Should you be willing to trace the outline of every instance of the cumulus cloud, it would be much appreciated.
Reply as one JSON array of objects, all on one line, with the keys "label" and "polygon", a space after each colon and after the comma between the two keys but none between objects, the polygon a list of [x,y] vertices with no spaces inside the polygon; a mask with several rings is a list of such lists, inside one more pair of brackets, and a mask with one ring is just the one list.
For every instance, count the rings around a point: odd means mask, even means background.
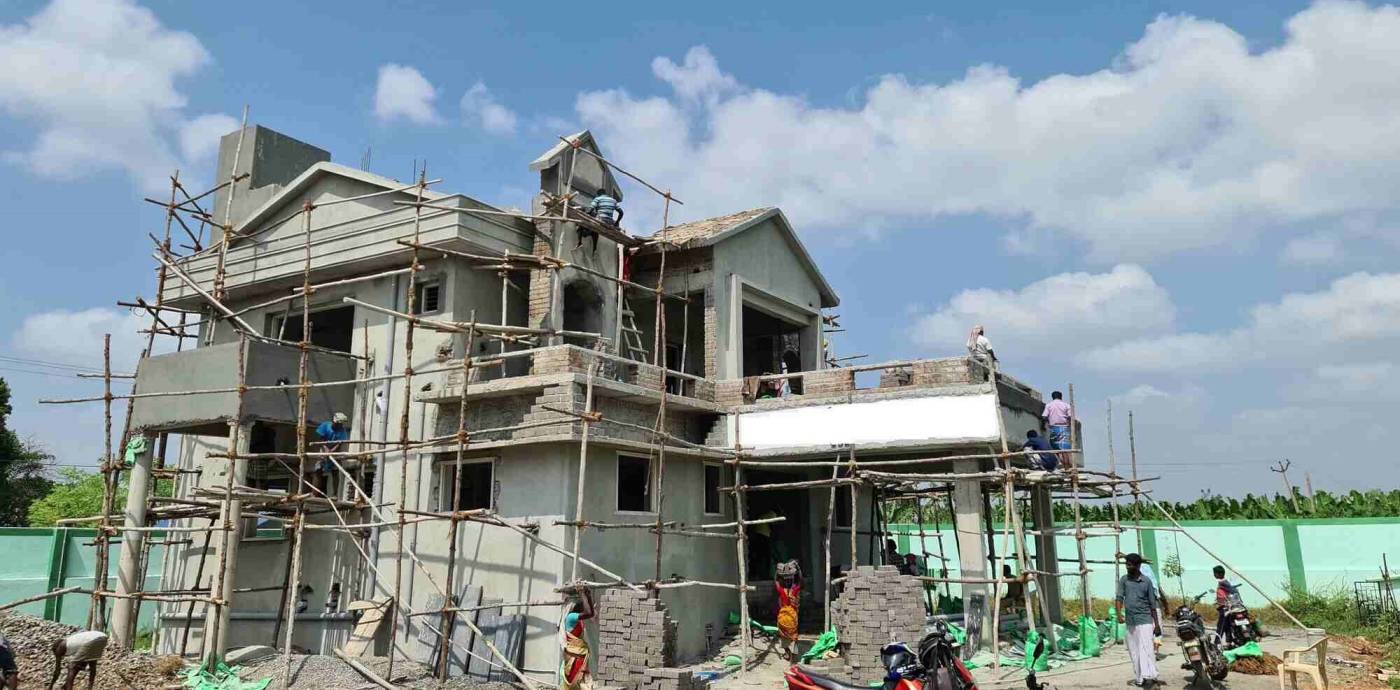
[{"label": "cumulus cloud", "polygon": [[424,125],[442,122],[434,106],[438,93],[432,84],[414,67],[391,63],[381,66],[378,73],[374,102],[374,114],[382,123],[388,123],[401,119],[416,124]]},{"label": "cumulus cloud", "polygon": [[[1187,16],[1161,16],[1105,68],[1085,74],[1055,74],[1030,83],[995,65],[977,65],[955,80],[929,84],[896,73],[881,77],[851,106],[818,106],[797,95],[744,86],[722,71],[710,52],[694,47],[679,65],[664,56],[653,62],[653,73],[670,87],[666,96],[643,97],[617,89],[580,93],[575,110],[617,158],[664,182],[688,202],[683,212],[697,218],[758,205],[780,205],[803,228],[844,231],[972,213],[1002,216],[1024,230],[1046,229],[1083,243],[1091,260],[1143,260],[1174,252],[1233,244],[1286,224],[1400,209],[1389,181],[1400,175],[1400,127],[1393,115],[1400,88],[1400,9],[1352,2],[1321,2],[1289,18],[1281,44],[1253,51],[1245,38],[1224,24]],[[640,197],[632,206],[639,218],[656,212]]]},{"label": "cumulus cloud", "polygon": [[128,0],[55,0],[21,23],[0,26],[0,110],[17,119],[31,123],[35,130],[33,143],[27,150],[6,152],[4,158],[46,178],[70,179],[105,170],[125,170],[150,189],[159,187],[172,169],[195,161],[207,150],[188,143],[183,135],[192,127],[206,131],[215,122],[210,114],[189,120],[184,112],[188,101],[177,82],[193,76],[212,60],[195,35],[165,27],[151,11]]},{"label": "cumulus cloud", "polygon": [[179,139],[181,150],[187,161],[209,161],[218,150],[220,139],[227,134],[238,131],[240,122],[232,117],[224,114],[205,114],[188,121],[182,125],[179,131]]},{"label": "cumulus cloud", "polygon": [[478,81],[464,94],[459,104],[465,117],[488,133],[503,135],[513,134],[517,127],[517,116],[513,111],[501,104],[483,82]]},{"label": "cumulus cloud", "polygon": [[1279,256],[1284,263],[1304,266],[1326,264],[1335,262],[1341,258],[1343,254],[1341,238],[1334,234],[1322,233],[1317,233],[1291,239],[1285,245]]},{"label": "cumulus cloud", "polygon": [[[111,358],[113,371],[133,371],[147,337],[137,332],[150,326],[150,318],[129,311],[106,308],[91,308],[83,310],[60,309],[32,314],[26,317],[14,335],[12,345],[18,351],[47,360],[101,368],[103,336],[110,333],[112,337]],[[168,338],[157,338],[157,346],[163,346]]]},{"label": "cumulus cloud", "polygon": [[1175,308],[1168,293],[1142,267],[1124,264],[1104,273],[1063,273],[1011,290],[975,289],[961,291],[941,307],[918,318],[913,327],[913,338],[922,344],[947,350],[961,347],[972,324],[982,324],[1000,352],[1018,351],[1024,356],[1047,355],[1046,344],[1053,343],[1053,351],[1068,359],[1076,350],[1141,335],[1167,331],[1174,326]]},{"label": "cumulus cloud", "polygon": [[1340,363],[1383,352],[1389,354],[1400,341],[1400,274],[1371,274],[1362,272],[1339,278],[1322,291],[1284,295],[1278,302],[1256,305],[1243,325],[1225,331],[1184,333],[1135,339],[1087,351],[1078,359],[1081,365],[1102,371],[1171,373],[1216,371],[1246,365],[1266,363],[1287,366],[1327,359]]}]

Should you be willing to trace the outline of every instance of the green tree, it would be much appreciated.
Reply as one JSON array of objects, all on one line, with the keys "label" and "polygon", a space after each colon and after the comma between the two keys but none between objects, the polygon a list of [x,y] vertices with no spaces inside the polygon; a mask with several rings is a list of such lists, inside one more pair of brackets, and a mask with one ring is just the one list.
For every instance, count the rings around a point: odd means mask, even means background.
[{"label": "green tree", "polygon": [[[36,527],[56,526],[57,520],[97,516],[101,514],[104,491],[103,475],[96,471],[87,471],[76,468],[62,468],[59,482],[44,496],[30,505],[28,515],[28,525]],[[119,511],[125,503],[127,492],[126,474],[123,474],[114,501],[114,510]],[[157,479],[154,488],[156,495],[167,497],[173,495],[173,482],[167,479]]]},{"label": "green tree", "polygon": [[8,425],[8,416],[12,412],[10,387],[4,379],[0,377],[0,526],[24,526],[30,503],[48,492],[54,483],[47,477],[48,463],[53,458],[34,442],[22,439]]}]

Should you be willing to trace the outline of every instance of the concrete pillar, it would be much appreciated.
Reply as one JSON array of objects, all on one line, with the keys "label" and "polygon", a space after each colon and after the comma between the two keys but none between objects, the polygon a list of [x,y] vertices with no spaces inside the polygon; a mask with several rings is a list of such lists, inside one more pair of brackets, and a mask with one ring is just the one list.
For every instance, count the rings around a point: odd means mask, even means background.
[{"label": "concrete pillar", "polygon": [[[954,480],[953,485],[952,500],[961,578],[984,579],[988,577],[988,555],[984,533],[984,519],[981,487],[979,480]],[[962,591],[965,605],[975,594],[985,597],[982,641],[990,646],[992,596],[986,584],[963,584]],[[979,472],[979,463],[975,459],[954,462],[952,472],[961,474]]]},{"label": "concrete pillar", "polygon": [[[204,656],[216,655],[220,660],[227,654],[232,602],[240,544],[242,537],[242,501],[234,499],[221,509],[221,518],[216,526],[231,525],[231,531],[216,533],[213,541],[215,548],[212,560],[215,567],[211,592],[225,603],[222,607],[208,606],[203,633],[205,638]],[[212,483],[212,488],[222,488],[228,480],[227,472],[233,472],[233,487],[246,485],[248,461],[241,458],[233,461],[232,467],[224,460]],[[231,436],[236,435],[238,441],[236,453],[242,455],[248,454],[252,423],[236,426],[230,423]],[[209,466],[219,461],[211,459]]]},{"label": "concrete pillar", "polygon": [[[151,467],[156,441],[155,435],[145,435],[146,450],[135,457],[130,472],[128,494],[123,512],[124,526],[128,528],[145,526],[147,502],[151,483]],[[139,590],[141,577],[140,573],[142,549],[145,542],[145,533],[137,531],[123,531],[118,568],[117,594],[129,595]],[[112,630],[113,640],[121,649],[130,649],[134,640],[136,625],[134,618],[137,600],[128,598],[117,598],[113,605]]]},{"label": "concrete pillar", "polygon": [[[1053,507],[1050,489],[1043,485],[1036,485],[1031,490],[1032,530],[1045,531],[1053,529]],[[1036,569],[1045,572],[1060,573],[1054,533],[1036,535],[1034,539],[1036,554]],[[1044,593],[1050,619],[1054,621],[1063,621],[1060,577],[1037,576],[1037,585]]]}]

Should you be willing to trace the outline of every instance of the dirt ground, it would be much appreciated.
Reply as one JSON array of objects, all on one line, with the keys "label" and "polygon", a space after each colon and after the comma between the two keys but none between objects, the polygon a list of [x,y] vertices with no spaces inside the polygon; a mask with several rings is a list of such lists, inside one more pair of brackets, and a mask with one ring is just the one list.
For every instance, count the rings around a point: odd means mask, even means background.
[{"label": "dirt ground", "polygon": [[[1133,677],[1125,647],[1115,645],[1105,649],[1102,656],[1096,660],[1069,663],[1037,676],[1038,680],[1057,690],[1122,690]],[[758,651],[756,665],[742,678],[737,672],[729,672],[714,679],[711,686],[716,690],[746,690],[750,688],[776,689],[786,687],[781,673],[790,665],[765,649]],[[1328,670],[1331,687],[1340,690],[1377,690],[1388,687],[1365,670],[1330,664]],[[1164,690],[1185,690],[1191,687],[1189,674],[1180,668],[1180,653],[1170,638],[1161,650],[1166,656],[1157,662]],[[1025,673],[1004,667],[1001,671],[978,669],[973,673],[980,689],[1025,688]],[[1279,690],[1279,681],[1276,675],[1258,676],[1231,672],[1218,690]],[[1260,642],[1265,651],[1281,657],[1283,650],[1305,647],[1307,643],[1302,632],[1280,632]],[[1352,640],[1338,637],[1330,643],[1327,655],[1372,662],[1379,660],[1350,652]],[[695,671],[723,672],[722,665],[712,661],[691,667]],[[1311,690],[1310,680],[1299,679],[1299,688]]]}]

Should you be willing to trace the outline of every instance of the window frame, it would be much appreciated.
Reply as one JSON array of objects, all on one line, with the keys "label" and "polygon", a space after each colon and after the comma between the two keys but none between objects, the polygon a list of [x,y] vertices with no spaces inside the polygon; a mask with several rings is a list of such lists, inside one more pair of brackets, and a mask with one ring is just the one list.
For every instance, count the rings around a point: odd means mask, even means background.
[{"label": "window frame", "polygon": [[432,310],[424,310],[415,295],[415,305],[416,312],[411,316],[424,316],[442,313],[445,309],[445,293],[444,289],[446,282],[441,274],[435,274],[423,278],[415,282],[414,289],[422,294],[430,288],[437,288],[438,296],[436,308]]},{"label": "window frame", "polygon": [[[619,452],[615,454],[614,488],[614,513],[622,515],[645,515],[656,516],[657,472],[657,462],[656,458],[645,455],[633,453]],[[625,510],[620,507],[620,501],[622,496],[621,487],[621,479],[622,463],[623,459],[643,461],[647,462],[648,471],[647,476],[648,491],[646,495],[646,502],[647,508],[643,510]]]},{"label": "window frame", "polygon": [[[723,492],[719,490],[724,484],[726,477],[726,467],[723,463],[706,461],[702,463],[702,494],[701,511],[703,516],[711,516],[722,517],[726,515]],[[709,496],[708,475],[710,468],[714,468],[718,470],[715,492],[718,510],[714,512],[709,511],[706,504]]]},{"label": "window frame", "polygon": [[[453,453],[450,457],[435,459],[433,465],[434,495],[434,504],[439,512],[452,511],[452,482],[446,481],[445,469],[449,467],[456,468],[460,466],[490,464],[490,485],[488,493],[488,504],[484,509],[490,511],[495,510],[497,503],[497,478],[496,465],[498,458],[494,456],[474,457],[462,457],[460,463]],[[482,508],[460,507],[457,510],[476,510]]]}]

